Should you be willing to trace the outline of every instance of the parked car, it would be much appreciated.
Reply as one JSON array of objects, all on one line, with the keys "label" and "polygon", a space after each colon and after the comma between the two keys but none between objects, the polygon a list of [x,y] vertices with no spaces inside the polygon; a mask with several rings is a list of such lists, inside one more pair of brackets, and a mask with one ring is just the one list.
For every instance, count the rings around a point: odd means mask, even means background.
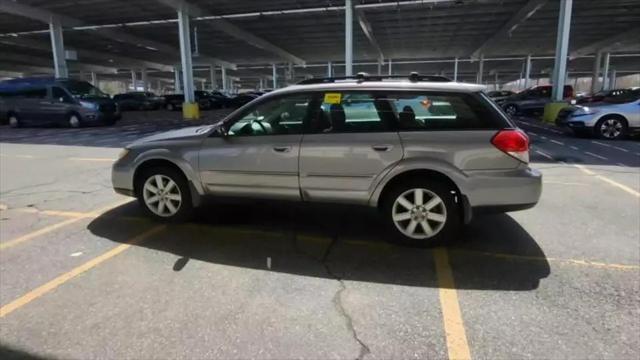
[{"label": "parked car", "polygon": [[[544,110],[545,105],[551,102],[552,86],[546,85],[544,86],[538,86],[521,92],[504,99],[501,105],[505,111],[510,116],[514,116],[518,114],[536,113],[541,112]],[[564,85],[563,98],[569,100],[573,98],[574,92],[572,85]]]},{"label": "parked car", "polygon": [[631,89],[615,89],[611,90],[606,90],[598,92],[590,96],[586,96],[576,99],[576,104],[583,104],[594,103],[602,101],[606,98],[610,98],[613,97],[618,96],[631,91]]},{"label": "parked car", "polygon": [[[182,104],[184,103],[184,94],[170,94],[164,96],[164,106],[166,110],[172,111],[176,111],[182,108]],[[195,100],[198,104],[199,108],[203,110],[209,110],[212,106],[212,102],[207,92],[203,91],[194,91]]]},{"label": "parked car", "polygon": [[155,110],[161,108],[164,104],[164,98],[158,96],[151,92],[127,92],[129,93],[118,94],[113,97],[113,99],[118,105],[121,111],[132,110]]},{"label": "parked car", "polygon": [[195,91],[196,99],[205,100],[208,102],[207,109],[218,109],[228,107],[229,105],[230,98],[222,93],[218,91]]},{"label": "parked car", "polygon": [[624,92],[621,94],[605,98],[601,101],[588,106],[580,105],[564,110],[564,113],[559,114],[558,125],[570,128],[575,134],[580,136],[587,135],[593,135],[603,139],[613,140],[623,138],[632,133],[640,131],[640,89]]},{"label": "parked car", "polygon": [[498,91],[491,91],[487,93],[488,96],[498,104],[502,104],[506,99],[516,94],[512,91],[506,90],[500,90]]},{"label": "parked car", "polygon": [[243,93],[235,96],[229,99],[228,104],[229,107],[234,108],[238,108],[256,99],[261,96],[251,93]]},{"label": "parked car", "polygon": [[185,128],[144,138],[126,147],[112,168],[112,181],[115,192],[136,197],[146,213],[159,220],[185,220],[205,196],[227,196],[287,200],[299,202],[328,202],[366,205],[379,209],[382,220],[396,241],[413,245],[431,245],[454,238],[461,224],[469,222],[474,214],[487,211],[511,211],[529,208],[537,203],[541,193],[541,174],[529,167],[529,138],[483,93],[480,85],[422,81],[415,75],[412,80],[370,81],[361,76],[357,81],[315,79],[269,93],[253,101],[215,125]]},{"label": "parked car", "polygon": [[87,82],[63,78],[21,78],[0,82],[0,95],[3,99],[2,111],[8,120],[9,126],[18,127],[25,125],[38,125],[61,124],[76,127],[91,124],[100,124],[111,125],[121,118],[121,114],[116,103],[109,96]]}]

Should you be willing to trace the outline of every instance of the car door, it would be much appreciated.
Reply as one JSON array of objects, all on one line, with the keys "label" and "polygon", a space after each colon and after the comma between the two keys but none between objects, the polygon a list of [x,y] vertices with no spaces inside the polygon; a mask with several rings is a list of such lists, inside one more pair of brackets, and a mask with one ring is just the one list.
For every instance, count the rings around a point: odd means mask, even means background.
[{"label": "car door", "polygon": [[302,194],[305,200],[338,202],[367,203],[375,181],[402,159],[403,152],[397,131],[394,116],[388,103],[384,98],[384,93],[360,92],[328,92],[323,94],[322,105],[311,118],[304,136],[300,153],[300,185]]},{"label": "car door", "polygon": [[66,91],[59,87],[55,86],[50,87],[50,96],[47,97],[47,99],[41,102],[42,109],[47,115],[48,120],[51,122],[55,122],[59,123],[67,120],[66,117],[69,111],[69,106],[72,101],[71,97]]},{"label": "car door", "polygon": [[17,111],[22,120],[29,122],[41,123],[46,120],[46,113],[43,109],[43,102],[47,101],[47,88],[43,86],[39,87],[33,87],[26,89],[20,91],[20,97],[17,103],[16,111]]},{"label": "car door", "polygon": [[252,106],[226,122],[227,136],[214,134],[204,141],[200,152],[199,161],[201,181],[209,193],[228,196],[243,196],[292,200],[300,200],[298,174],[298,163],[303,124],[313,101],[313,94],[295,94],[268,98]]}]

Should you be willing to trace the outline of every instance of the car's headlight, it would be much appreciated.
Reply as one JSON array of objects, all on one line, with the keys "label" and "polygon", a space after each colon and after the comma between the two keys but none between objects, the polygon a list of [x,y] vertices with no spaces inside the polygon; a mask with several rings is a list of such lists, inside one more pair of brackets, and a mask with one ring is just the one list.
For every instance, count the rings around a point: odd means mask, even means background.
[{"label": "car's headlight", "polygon": [[119,160],[125,157],[130,151],[131,150],[126,148],[124,149],[120,152],[118,156],[118,160]]},{"label": "car's headlight", "polygon": [[80,101],[80,104],[83,108],[92,109],[94,110],[98,108],[98,104],[90,102],[82,101]]},{"label": "car's headlight", "polygon": [[593,108],[585,107],[581,107],[572,113],[573,118],[574,117],[579,116],[592,115],[598,113],[600,110]]}]

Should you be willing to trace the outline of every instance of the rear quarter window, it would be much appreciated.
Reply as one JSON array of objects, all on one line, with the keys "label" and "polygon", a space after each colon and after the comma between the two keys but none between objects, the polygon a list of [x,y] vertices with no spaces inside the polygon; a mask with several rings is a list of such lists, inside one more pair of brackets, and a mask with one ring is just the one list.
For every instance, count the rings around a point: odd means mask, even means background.
[{"label": "rear quarter window", "polygon": [[422,93],[396,93],[388,94],[387,97],[397,115],[399,131],[456,130],[468,130],[499,129],[508,126],[502,116],[482,97],[478,94],[462,93],[439,93],[426,92]]}]

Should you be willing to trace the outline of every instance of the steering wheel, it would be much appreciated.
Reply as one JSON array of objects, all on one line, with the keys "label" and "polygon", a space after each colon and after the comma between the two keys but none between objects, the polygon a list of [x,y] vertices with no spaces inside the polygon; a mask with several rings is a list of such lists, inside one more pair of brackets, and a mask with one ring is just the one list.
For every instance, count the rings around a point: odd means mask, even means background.
[{"label": "steering wheel", "polygon": [[251,123],[253,125],[255,123],[259,125],[261,129],[264,133],[264,134],[268,134],[268,132],[266,128],[262,123],[262,121],[258,120],[252,120]]}]

